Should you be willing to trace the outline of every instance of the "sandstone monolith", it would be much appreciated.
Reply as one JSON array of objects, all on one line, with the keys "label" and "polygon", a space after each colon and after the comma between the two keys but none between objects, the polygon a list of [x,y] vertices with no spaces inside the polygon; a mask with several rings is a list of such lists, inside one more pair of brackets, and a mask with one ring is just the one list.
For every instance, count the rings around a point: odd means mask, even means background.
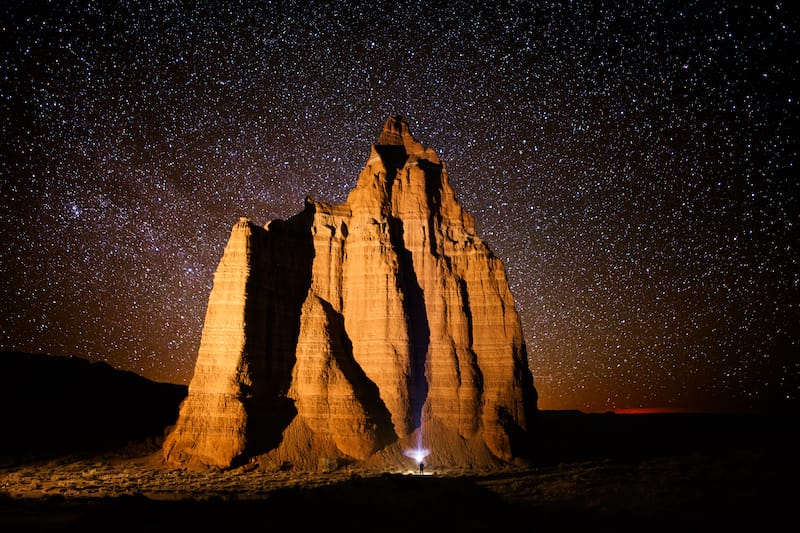
[{"label": "sandstone monolith", "polygon": [[311,468],[353,462],[385,468],[408,463],[401,452],[417,445],[429,450],[428,465],[485,466],[524,458],[531,442],[537,401],[520,322],[502,263],[476,234],[473,218],[459,206],[444,166],[434,151],[413,138],[403,117],[391,115],[345,203],[337,205],[306,199],[305,210],[287,220],[274,220],[261,228],[245,217],[235,224],[214,278],[194,374],[176,425],[163,444],[163,457],[169,465],[226,467],[256,457],[265,464]]}]

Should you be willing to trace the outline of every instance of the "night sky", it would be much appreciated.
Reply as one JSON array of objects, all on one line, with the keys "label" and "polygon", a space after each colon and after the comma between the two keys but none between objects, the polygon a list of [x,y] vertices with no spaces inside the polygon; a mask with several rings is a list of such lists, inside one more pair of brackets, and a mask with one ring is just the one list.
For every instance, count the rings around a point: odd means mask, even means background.
[{"label": "night sky", "polygon": [[340,204],[352,189],[388,114],[407,115],[413,135],[443,158],[459,202],[475,217],[479,235],[505,264],[523,327],[541,408],[601,411],[618,408],[779,409],[794,402],[800,386],[800,241],[798,209],[798,14],[788,2],[509,2],[500,7],[483,2],[117,2],[5,1],[0,9],[0,165],[2,206],[0,212],[0,349],[85,357],[161,381],[189,383],[213,276],[233,224],[243,215],[261,224],[302,211],[304,197]]}]

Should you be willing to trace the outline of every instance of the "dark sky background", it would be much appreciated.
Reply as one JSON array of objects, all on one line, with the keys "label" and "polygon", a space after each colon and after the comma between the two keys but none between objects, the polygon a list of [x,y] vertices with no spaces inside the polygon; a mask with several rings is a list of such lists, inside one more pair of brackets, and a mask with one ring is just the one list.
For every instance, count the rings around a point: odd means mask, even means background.
[{"label": "dark sky background", "polygon": [[594,410],[641,407],[716,409],[780,409],[797,397],[800,384],[798,182],[798,15],[789,2],[506,2],[429,2],[5,1],[0,9],[0,172],[2,176],[0,219],[0,348],[98,359],[160,381],[187,383],[191,377],[213,274],[233,224],[243,215],[261,224],[300,212],[304,197],[343,203],[389,113],[407,115],[414,136],[444,159],[459,201],[476,219],[479,234],[505,263],[521,319],[542,408]]}]

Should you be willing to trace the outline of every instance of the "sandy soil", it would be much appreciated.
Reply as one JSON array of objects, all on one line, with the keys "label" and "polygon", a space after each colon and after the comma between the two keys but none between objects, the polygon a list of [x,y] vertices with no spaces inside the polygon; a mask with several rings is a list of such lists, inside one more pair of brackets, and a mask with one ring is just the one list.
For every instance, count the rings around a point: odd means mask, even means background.
[{"label": "sandy soil", "polygon": [[730,449],[633,460],[594,460],[505,469],[492,472],[467,472],[440,468],[421,477],[409,471],[372,472],[349,468],[326,473],[270,472],[247,466],[224,471],[190,472],[154,467],[148,456],[127,458],[107,454],[91,458],[68,457],[0,469],[0,530],[9,531],[228,531],[244,526],[262,531],[307,531],[342,527],[349,531],[566,531],[586,527],[596,531],[795,531],[798,465],[796,451],[787,446],[767,449]]}]

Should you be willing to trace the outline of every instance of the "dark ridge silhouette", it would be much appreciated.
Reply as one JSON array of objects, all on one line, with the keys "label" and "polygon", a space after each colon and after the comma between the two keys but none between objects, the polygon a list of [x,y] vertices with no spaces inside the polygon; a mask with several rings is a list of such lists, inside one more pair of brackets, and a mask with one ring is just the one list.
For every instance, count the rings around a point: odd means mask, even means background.
[{"label": "dark ridge silhouette", "polygon": [[[150,453],[157,449],[167,428],[176,422],[179,404],[187,394],[187,386],[154,382],[132,372],[119,370],[103,362],[92,362],[76,357],[63,357],[17,352],[0,352],[0,398],[3,408],[3,437],[0,441],[0,465],[77,454],[89,455],[105,452],[119,453],[132,445],[131,455]],[[579,411],[542,411],[536,415],[537,440],[531,453],[532,463],[541,465],[594,460],[632,460],[702,451],[794,446],[798,442],[794,434],[798,419],[797,414],[667,413],[645,414],[586,413]]]},{"label": "dark ridge silhouette", "polygon": [[81,454],[115,451],[130,445],[158,446],[166,428],[176,421],[179,405],[187,393],[187,386],[154,382],[132,372],[119,370],[103,362],[92,362],[76,357],[64,357],[16,352],[0,352],[0,403],[3,407],[3,437],[0,441],[0,459],[5,463],[54,457],[69,454]]},{"label": "dark ridge silhouette", "polygon": [[667,413],[645,414],[585,413],[577,410],[551,411],[543,410],[538,413],[536,422],[539,438],[534,454],[539,464],[553,464],[578,461],[607,460],[635,461],[649,458],[719,450],[778,449],[797,446],[796,428],[800,417],[794,414],[696,413]]}]

